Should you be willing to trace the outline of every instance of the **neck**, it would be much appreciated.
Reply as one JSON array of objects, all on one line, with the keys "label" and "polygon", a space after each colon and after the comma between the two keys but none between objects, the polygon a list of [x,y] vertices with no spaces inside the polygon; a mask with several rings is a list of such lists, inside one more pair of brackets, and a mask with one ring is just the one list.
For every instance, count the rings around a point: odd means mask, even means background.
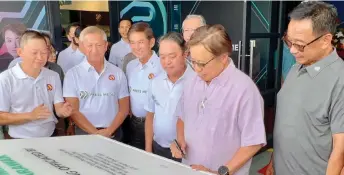
[{"label": "neck", "polygon": [[169,80],[173,83],[174,83],[183,76],[187,68],[187,67],[185,64],[184,67],[182,70],[182,71],[175,73],[177,74],[172,75],[168,75]]},{"label": "neck", "polygon": [[140,64],[144,64],[142,65],[146,64],[153,54],[152,50],[151,52],[147,57],[143,58],[139,58],[139,61],[142,63]]},{"label": "neck", "polygon": [[129,43],[129,39],[127,38],[122,38],[124,42]]},{"label": "neck", "polygon": [[100,61],[96,61],[88,60],[89,64],[95,68],[99,75],[103,70],[104,68],[104,60],[103,59]]},{"label": "neck", "polygon": [[27,63],[23,61],[20,65],[24,73],[31,77],[36,78],[39,76],[41,69],[39,68],[40,69],[36,68],[32,68],[32,66],[27,64]]},{"label": "neck", "polygon": [[73,43],[70,44],[73,50],[75,51],[78,47]]}]

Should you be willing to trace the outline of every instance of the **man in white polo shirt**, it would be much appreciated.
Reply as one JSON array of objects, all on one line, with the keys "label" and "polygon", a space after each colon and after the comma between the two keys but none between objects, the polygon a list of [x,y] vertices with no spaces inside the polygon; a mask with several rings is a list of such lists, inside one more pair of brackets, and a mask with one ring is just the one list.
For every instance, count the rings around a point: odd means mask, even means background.
[{"label": "man in white polo shirt", "polygon": [[63,90],[63,95],[67,101],[71,103],[74,109],[71,118],[76,125],[75,134],[79,135],[90,134],[98,134],[118,140],[120,140],[122,136],[120,126],[128,114],[129,110],[129,97],[127,82],[125,75],[118,67],[106,61],[104,56],[107,49],[107,37],[104,31],[94,26],[86,27],[81,33],[80,38],[80,46],[85,51],[86,59],[78,65],[69,70],[66,75],[65,78]]},{"label": "man in white polo shirt", "polygon": [[84,54],[78,49],[79,45],[76,41],[76,38],[79,38],[78,34],[79,34],[81,29],[83,29],[76,23],[72,23],[67,29],[67,37],[68,39],[71,43],[69,47],[59,53],[57,61],[57,63],[63,70],[65,74],[66,74],[68,70],[75,66],[83,61],[84,57]]},{"label": "man in white polo shirt", "polygon": [[117,66],[121,69],[123,70],[123,64],[124,58],[127,54],[131,52],[131,49],[129,43],[128,36],[128,32],[133,23],[131,19],[127,18],[122,18],[119,22],[118,27],[118,31],[121,37],[121,40],[114,44],[112,46],[110,51],[109,62],[116,65]]},{"label": "man in white polo shirt", "polygon": [[163,36],[159,41],[159,51],[161,64],[165,71],[153,79],[147,93],[148,101],[145,106],[145,108],[148,112],[146,118],[145,127],[146,151],[162,156],[166,158],[181,162],[181,159],[177,159],[173,158],[169,147],[176,138],[176,130],[177,118],[174,116],[177,105],[182,94],[184,83],[191,75],[195,75],[195,73],[186,63],[186,57],[187,55],[185,47],[185,42],[181,34],[174,32],[170,32]]},{"label": "man in white polo shirt", "polygon": [[128,79],[129,88],[130,96],[130,102],[132,115],[131,120],[131,145],[144,150],[145,148],[145,133],[144,129],[145,117],[147,113],[143,106],[147,103],[147,98],[146,94],[150,83],[150,80],[159,74],[163,70],[160,63],[160,59],[152,49],[155,43],[155,39],[153,33],[153,31],[148,23],[140,22],[133,25],[130,29],[128,33],[131,47],[134,54],[137,58],[128,63],[126,71]]},{"label": "man in white polo shirt", "polygon": [[53,108],[55,108],[56,112],[59,117],[68,117],[72,111],[72,107],[68,102],[64,103],[59,75],[55,72],[45,68],[44,67],[47,61],[49,51],[44,36],[38,32],[34,31],[26,31],[21,38],[20,43],[20,48],[18,48],[18,54],[24,60],[20,63],[18,63],[13,67],[0,74],[0,125],[9,125],[9,136],[12,138],[23,138],[44,137],[48,137],[52,136],[55,129],[55,125],[57,121],[53,113]]}]

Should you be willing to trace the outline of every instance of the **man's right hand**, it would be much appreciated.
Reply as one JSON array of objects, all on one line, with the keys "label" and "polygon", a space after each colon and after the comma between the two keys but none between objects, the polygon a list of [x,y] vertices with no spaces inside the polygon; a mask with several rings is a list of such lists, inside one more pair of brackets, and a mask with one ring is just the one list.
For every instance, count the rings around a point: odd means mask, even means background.
[{"label": "man's right hand", "polygon": [[49,118],[52,114],[49,110],[48,107],[44,106],[44,104],[42,104],[40,105],[33,110],[30,114],[30,119],[32,120],[36,120],[45,119]]},{"label": "man's right hand", "polygon": [[[171,153],[172,153],[172,157],[179,159],[183,158],[183,156],[182,152],[178,149],[176,144],[173,142],[170,147]],[[178,141],[178,143],[180,147],[184,154],[186,154],[186,142],[184,141]]]}]

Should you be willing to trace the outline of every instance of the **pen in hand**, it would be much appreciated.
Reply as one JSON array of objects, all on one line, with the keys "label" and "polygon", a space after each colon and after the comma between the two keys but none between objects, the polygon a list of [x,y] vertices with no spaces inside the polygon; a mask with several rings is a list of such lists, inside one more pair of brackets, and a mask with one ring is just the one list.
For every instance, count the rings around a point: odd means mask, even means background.
[{"label": "pen in hand", "polygon": [[181,148],[179,144],[175,138],[174,141],[174,142],[177,148],[181,153],[183,158],[187,157],[186,156],[184,152]]}]

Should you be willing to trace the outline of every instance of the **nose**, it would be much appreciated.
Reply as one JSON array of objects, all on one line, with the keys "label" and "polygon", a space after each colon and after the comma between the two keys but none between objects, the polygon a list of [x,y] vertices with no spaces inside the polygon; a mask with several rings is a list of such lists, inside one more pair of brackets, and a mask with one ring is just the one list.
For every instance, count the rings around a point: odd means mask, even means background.
[{"label": "nose", "polygon": [[290,53],[292,54],[296,54],[300,51],[293,46],[293,45],[290,47]]},{"label": "nose", "polygon": [[19,43],[20,45],[19,40],[18,40],[16,41],[15,42],[15,48],[19,48]]}]

